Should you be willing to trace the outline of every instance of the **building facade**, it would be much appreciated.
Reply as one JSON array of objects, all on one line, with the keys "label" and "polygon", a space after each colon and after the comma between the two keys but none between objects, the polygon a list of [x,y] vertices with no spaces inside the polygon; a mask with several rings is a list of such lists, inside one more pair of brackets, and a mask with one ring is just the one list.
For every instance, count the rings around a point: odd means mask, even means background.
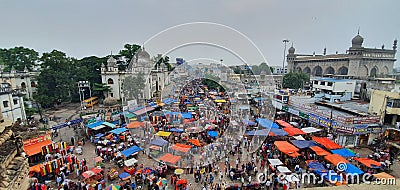
[{"label": "building facade", "polygon": [[0,86],[0,107],[2,116],[8,120],[14,122],[18,120],[18,119],[25,120],[26,118],[23,96],[25,96],[17,90],[12,89],[10,84],[8,83],[1,83]]},{"label": "building facade", "polygon": [[381,120],[382,124],[386,124],[395,126],[396,122],[400,121],[400,94],[396,92],[390,92],[379,90],[372,90],[371,93],[371,97],[370,104],[368,112],[373,115],[377,115],[381,116]]},{"label": "building facade", "polygon": [[288,68],[289,72],[301,72],[309,74],[311,76],[323,76],[332,75],[347,78],[356,78],[365,79],[371,77],[383,77],[392,74],[394,65],[397,46],[397,40],[394,40],[392,49],[385,49],[384,45],[380,49],[363,47],[364,37],[363,39],[359,34],[352,39],[352,46],[343,54],[335,54],[327,55],[325,48],[323,55],[296,54],[293,46],[289,48],[287,58]]},{"label": "building facade", "polygon": [[315,94],[314,98],[318,101],[326,100],[333,103],[334,102],[342,102],[351,100],[353,98],[356,85],[356,81],[347,79],[343,79],[323,78],[313,78],[312,80],[311,78],[312,88],[313,86],[312,91],[316,93]]},{"label": "building facade", "polygon": [[104,97],[113,97],[122,100],[126,100],[127,96],[124,96],[124,81],[127,76],[136,76],[140,74],[143,75],[144,81],[144,88],[138,98],[139,100],[150,99],[154,97],[163,89],[165,85],[169,84],[169,74],[168,67],[164,64],[156,64],[156,60],[161,57],[151,59],[150,54],[145,51],[145,48],[141,48],[132,59],[125,70],[123,71],[118,70],[117,60],[111,56],[107,61],[106,65],[102,64],[101,68],[101,72],[102,82],[110,86],[111,91],[106,93]]},{"label": "building facade", "polygon": [[16,71],[13,67],[10,72],[1,72],[0,74],[1,82],[10,84],[12,89],[16,89],[26,96],[26,98],[31,99],[33,96],[33,94],[36,90],[37,82],[36,78],[39,74],[41,72],[29,72],[25,67],[24,71]]}]

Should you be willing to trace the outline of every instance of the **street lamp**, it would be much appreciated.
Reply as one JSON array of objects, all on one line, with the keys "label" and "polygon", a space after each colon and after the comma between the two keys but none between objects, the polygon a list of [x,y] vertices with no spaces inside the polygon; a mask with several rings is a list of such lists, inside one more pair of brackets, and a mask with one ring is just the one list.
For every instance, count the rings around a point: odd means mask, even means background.
[{"label": "street lamp", "polygon": [[283,80],[284,74],[285,61],[286,53],[286,45],[289,41],[288,39],[284,39],[283,41],[284,45],[284,51],[283,60],[281,74],[282,72],[282,78],[281,89],[283,89],[283,84],[284,78]]}]

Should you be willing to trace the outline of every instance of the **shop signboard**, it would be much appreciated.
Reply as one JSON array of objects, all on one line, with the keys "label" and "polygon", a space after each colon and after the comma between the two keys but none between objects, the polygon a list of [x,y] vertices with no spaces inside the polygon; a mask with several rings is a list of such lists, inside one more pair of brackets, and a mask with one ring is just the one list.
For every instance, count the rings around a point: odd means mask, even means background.
[{"label": "shop signboard", "polygon": [[369,116],[365,117],[354,117],[353,120],[353,124],[375,124],[380,123],[380,117],[378,116]]},{"label": "shop signboard", "polygon": [[319,125],[325,127],[330,127],[331,125],[331,121],[332,120],[328,119],[322,117],[319,117]]},{"label": "shop signboard", "polygon": [[319,124],[319,116],[311,113],[309,115],[309,121],[316,124]]},{"label": "shop signboard", "polygon": [[353,134],[358,135],[362,134],[366,134],[369,133],[368,125],[356,125],[354,126],[354,130]]},{"label": "shop signboard", "polygon": [[336,125],[336,128],[335,128],[337,132],[347,133],[349,134],[353,134],[354,130],[354,128],[350,126]]},{"label": "shop signboard", "polygon": [[29,146],[27,145],[35,144],[39,142],[41,142],[47,140],[51,140],[51,133],[47,132],[49,133],[47,133],[44,135],[42,135],[38,137],[30,139],[23,141],[24,146]]},{"label": "shop signboard", "polygon": [[289,110],[289,107],[287,106],[282,106],[282,110],[287,111]]},{"label": "shop signboard", "polygon": [[370,132],[373,133],[382,133],[383,131],[381,127],[372,127],[374,128],[369,128]]},{"label": "shop signboard", "polygon": [[289,108],[288,111],[289,113],[299,116],[299,111],[295,109],[291,108]]}]

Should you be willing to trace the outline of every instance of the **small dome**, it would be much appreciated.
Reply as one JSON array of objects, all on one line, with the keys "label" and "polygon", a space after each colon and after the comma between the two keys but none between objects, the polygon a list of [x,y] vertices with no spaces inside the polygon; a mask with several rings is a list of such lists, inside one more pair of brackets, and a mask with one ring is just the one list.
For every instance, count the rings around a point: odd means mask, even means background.
[{"label": "small dome", "polygon": [[117,99],[116,99],[112,97],[107,97],[103,102],[104,106],[113,106],[117,104],[118,104],[118,103]]},{"label": "small dome", "polygon": [[292,45],[288,50],[289,54],[294,54],[295,50],[295,49]]},{"label": "small dome", "polygon": [[110,56],[108,60],[107,61],[107,66],[110,67],[115,67],[117,62],[117,60],[111,56]]},{"label": "small dome", "polygon": [[146,52],[144,48],[142,48],[144,49],[140,48],[137,53],[137,58],[140,59],[150,59],[150,54],[147,52]]},{"label": "small dome", "polygon": [[362,47],[363,39],[364,41],[363,37],[361,37],[358,33],[357,36],[355,36],[352,40],[352,47]]}]

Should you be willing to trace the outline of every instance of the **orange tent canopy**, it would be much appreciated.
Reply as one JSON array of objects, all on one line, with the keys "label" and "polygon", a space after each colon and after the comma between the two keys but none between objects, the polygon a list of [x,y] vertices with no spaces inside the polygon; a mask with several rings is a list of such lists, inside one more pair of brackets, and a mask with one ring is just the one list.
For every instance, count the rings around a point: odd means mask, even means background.
[{"label": "orange tent canopy", "polygon": [[337,149],[342,148],[341,146],[332,141],[325,137],[317,137],[313,136],[312,139],[319,144],[323,145],[326,148],[331,150],[333,149]]},{"label": "orange tent canopy", "polygon": [[189,142],[196,146],[200,147],[201,145],[200,141],[197,139],[190,139]]},{"label": "orange tent canopy", "polygon": [[286,141],[275,141],[274,143],[277,148],[282,152],[292,157],[296,157],[301,155],[296,151],[298,151],[300,150],[293,145]]},{"label": "orange tent canopy", "polygon": [[29,169],[30,172],[40,172],[40,170],[43,165],[44,164],[36,164],[38,165],[31,166]]},{"label": "orange tent canopy", "polygon": [[46,141],[42,141],[28,146],[24,146],[24,150],[26,154],[26,155],[31,156],[36,154],[41,153],[42,147],[45,146],[52,144],[52,141],[50,140],[44,140]]},{"label": "orange tent canopy", "polygon": [[143,127],[144,125],[144,123],[139,121],[132,121],[134,122],[130,122],[126,127],[127,129],[131,129]]},{"label": "orange tent canopy", "polygon": [[169,153],[166,154],[160,158],[159,159],[159,160],[173,164],[176,164],[181,158],[181,156],[175,156]]},{"label": "orange tent canopy", "polygon": [[386,173],[387,172],[380,172],[382,173],[373,174],[373,176],[379,179],[395,179],[395,177],[391,175]]},{"label": "orange tent canopy", "polygon": [[366,166],[370,168],[376,167],[380,167],[381,165],[381,163],[376,161],[369,158],[353,158],[357,161]]},{"label": "orange tent canopy", "polygon": [[176,145],[175,143],[172,147],[172,149],[182,152],[187,153],[192,147],[193,146],[178,143]]},{"label": "orange tent canopy", "polygon": [[293,127],[286,127],[282,129],[290,135],[288,136],[293,136],[307,134],[300,129]]},{"label": "orange tent canopy", "polygon": [[317,155],[322,156],[330,155],[331,153],[325,150],[318,146],[311,146],[310,149],[314,151]]},{"label": "orange tent canopy", "polygon": [[331,163],[335,165],[338,165],[340,163],[346,163],[350,162],[343,157],[337,154],[331,154],[326,156],[325,155],[325,159]]},{"label": "orange tent canopy", "polygon": [[294,127],[290,124],[282,120],[276,120],[275,122],[279,124],[281,126],[287,128],[285,127],[289,127],[293,128]]}]

